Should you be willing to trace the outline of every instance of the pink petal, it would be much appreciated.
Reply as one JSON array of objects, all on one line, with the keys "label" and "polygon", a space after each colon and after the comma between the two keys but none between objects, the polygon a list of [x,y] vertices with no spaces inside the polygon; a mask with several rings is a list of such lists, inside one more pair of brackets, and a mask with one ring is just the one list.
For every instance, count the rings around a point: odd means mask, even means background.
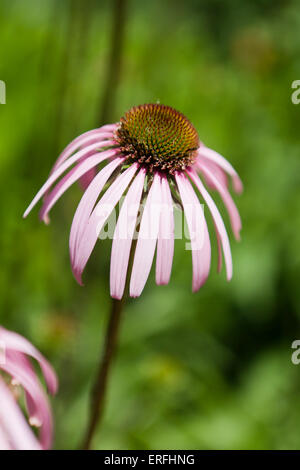
[{"label": "pink petal", "polygon": [[2,435],[5,435],[7,439],[7,445],[4,447],[10,447],[16,450],[40,450],[41,446],[27,423],[19,407],[15,401],[9,390],[0,377],[0,426],[2,430]]},{"label": "pink petal", "polygon": [[157,245],[156,266],[156,283],[159,285],[164,285],[169,283],[172,267],[174,248],[174,226],[173,203],[168,181],[166,176],[162,174],[161,185],[162,205],[161,210]]},{"label": "pink petal", "polygon": [[40,436],[41,444],[44,449],[50,448],[52,444],[53,425],[51,412],[47,398],[40,384],[34,376],[33,378],[32,372],[18,363],[14,358],[14,356],[7,353],[5,364],[2,365],[2,369],[12,376],[16,380],[20,383],[26,392],[30,396],[31,412],[34,412],[34,416],[40,425]]},{"label": "pink petal", "polygon": [[[16,351],[9,350],[8,355],[9,360],[6,364],[6,370],[13,378],[11,379],[19,384],[23,385],[24,389],[26,403],[29,416],[29,423],[33,426],[42,427],[45,420],[43,416],[43,409],[46,409],[46,413],[51,414],[47,399],[45,398],[44,393],[41,389],[41,385],[38,377],[31,363],[24,354]],[[31,390],[26,388],[27,384],[22,382],[19,376],[19,381],[15,375],[15,370],[11,368],[10,363],[19,368],[22,372],[26,373],[26,377],[36,384],[33,386],[38,390],[38,394]],[[38,396],[41,396],[42,407],[39,403]],[[47,421],[52,423],[51,418],[46,418]],[[52,426],[49,434],[51,437],[52,433]],[[50,446],[46,441],[45,445]]]},{"label": "pink petal", "polygon": [[117,158],[105,166],[96,176],[82,197],[75,213],[71,227],[69,244],[72,269],[74,270],[74,265],[77,252],[83,234],[90,216],[98,198],[104,186],[109,178],[116,169],[124,160],[124,158]]},{"label": "pink petal", "polygon": [[26,217],[39,200],[49,189],[56,180],[71,166],[86,155],[88,153],[93,150],[101,149],[103,146],[114,145],[114,141],[106,141],[104,144],[103,142],[93,144],[76,153],[66,161],[59,166],[48,178],[46,182],[38,192],[24,213],[23,217]]},{"label": "pink petal", "polygon": [[13,351],[17,351],[30,356],[37,360],[41,368],[45,378],[50,393],[55,394],[57,390],[58,385],[57,381],[57,377],[51,365],[39,351],[26,339],[22,336],[14,332],[7,330],[0,326],[0,339],[4,344],[6,348],[6,351],[12,350]]},{"label": "pink petal", "polygon": [[99,143],[105,141],[114,141],[113,133],[107,132],[99,132],[82,138],[77,142],[69,144],[65,150],[61,154],[56,161],[52,169],[51,173],[61,165],[65,161],[76,151],[81,150],[85,148],[90,145],[98,142]]},{"label": "pink petal", "polygon": [[209,178],[213,184],[215,188],[219,193],[228,211],[232,227],[232,229],[237,240],[240,240],[241,221],[239,213],[233,201],[229,192],[225,186],[219,181],[207,166],[199,161],[198,164],[199,169],[203,172],[203,174]]},{"label": "pink petal", "polygon": [[[203,164],[205,164],[206,168],[209,169],[224,187],[228,188],[228,177],[227,175],[222,168],[221,168],[215,163],[207,159],[199,157],[196,162],[195,166],[198,168],[198,163]],[[212,181],[211,180],[206,174],[205,176],[205,181],[208,187],[215,190],[216,188]]]},{"label": "pink petal", "polygon": [[218,264],[217,269],[218,273],[220,273],[222,268],[222,248],[220,236],[215,224],[214,223],[215,227],[216,235],[217,239],[218,257]]},{"label": "pink petal", "polygon": [[198,153],[199,157],[203,157],[217,164],[232,177],[233,185],[236,192],[239,193],[243,191],[243,185],[237,173],[230,163],[222,156],[213,150],[203,145],[199,147]]},{"label": "pink petal", "polygon": [[81,134],[71,141],[65,149],[66,150],[71,146],[76,143],[78,145],[80,145],[81,140],[89,136],[92,136],[99,133],[107,132],[111,132],[113,133],[116,129],[118,125],[118,124],[113,123],[115,124],[109,124],[102,126],[103,127],[93,129],[85,132]]},{"label": "pink petal", "polygon": [[84,191],[87,189],[91,182],[93,180],[97,173],[97,169],[96,168],[92,168],[92,169],[85,173],[79,180],[81,189]]},{"label": "pink petal", "polygon": [[[79,178],[79,185],[83,192],[85,191],[91,182],[98,172],[96,167],[90,170]],[[94,155],[94,152],[89,152],[84,158],[79,161],[81,162],[85,160],[91,156]]]},{"label": "pink petal", "polygon": [[155,172],[153,180],[146,202],[141,222],[137,244],[134,259],[130,284],[130,297],[137,297],[142,293],[150,272],[155,250],[158,235],[161,203],[161,175]]},{"label": "pink petal", "polygon": [[118,151],[116,150],[106,150],[108,151],[98,152],[90,156],[86,159],[81,162],[74,167],[65,175],[48,195],[45,199],[42,208],[40,212],[40,219],[43,220],[48,214],[51,209],[57,201],[67,189],[83,175],[92,168],[93,168],[104,160],[108,158],[112,157],[116,155]]},{"label": "pink petal", "polygon": [[193,274],[193,291],[196,292],[206,281],[210,271],[211,251],[209,236],[207,226],[202,207],[188,179],[184,174],[177,172],[175,177],[184,209],[184,213],[186,218],[190,234],[192,252]]},{"label": "pink petal", "polygon": [[[67,157],[65,155],[70,152],[70,149],[75,147],[75,151],[82,145],[86,145],[86,139],[93,138],[99,138],[99,133],[101,137],[102,135],[108,131],[112,136],[117,127],[117,124],[108,124],[105,126],[99,127],[83,133],[71,141],[58,157],[52,170],[56,169]],[[72,154],[74,150],[72,150],[70,155]]]},{"label": "pink petal", "polygon": [[138,164],[134,163],[122,173],[120,174],[103,195],[93,211],[86,226],[77,250],[74,262],[73,273],[78,282],[81,283],[81,279],[82,273],[90,256],[99,235],[103,227],[109,216],[125,191],[138,168]]},{"label": "pink petal", "polygon": [[110,291],[112,298],[121,299],[123,295],[125,286],[132,239],[134,234],[138,212],[140,207],[140,203],[146,172],[146,171],[143,167],[134,179],[123,202],[114,234],[112,246],[110,278]]},{"label": "pink petal", "polygon": [[[39,383],[39,380],[35,371],[33,368],[31,363],[28,358],[24,354],[17,351],[13,351],[10,349],[8,353],[10,360],[19,365],[22,370],[26,371],[26,374],[32,378],[35,382]],[[37,419],[36,414],[37,410],[36,409],[36,405],[30,394],[24,389],[25,394],[25,398],[28,412],[30,420]],[[15,377],[11,380],[19,383]],[[11,370],[7,370],[10,375],[13,375]]]},{"label": "pink petal", "polygon": [[[50,173],[50,175],[68,158],[77,150],[81,150],[93,143],[100,142],[107,139],[110,140],[114,140],[114,136],[113,132],[116,127],[115,123],[114,125],[108,125],[101,128],[86,132],[75,139],[67,146],[58,158],[55,163]],[[88,185],[88,176],[84,175],[80,180],[81,185],[84,186],[84,190]],[[49,224],[50,220],[47,216],[44,218],[45,223]],[[88,152],[86,157],[90,156],[94,152]],[[91,175],[95,175],[95,171],[91,170]],[[47,196],[48,190],[45,194],[45,198]]]},{"label": "pink petal", "polygon": [[230,246],[228,236],[221,216],[213,200],[205,188],[203,184],[198,176],[194,170],[188,170],[187,172],[197,187],[202,196],[207,204],[211,213],[218,232],[219,233],[223,249],[226,267],[227,275],[227,280],[230,280],[232,276],[232,260]]},{"label": "pink petal", "polygon": [[10,443],[8,441],[5,430],[2,426],[1,421],[0,422],[0,450],[13,450]]}]

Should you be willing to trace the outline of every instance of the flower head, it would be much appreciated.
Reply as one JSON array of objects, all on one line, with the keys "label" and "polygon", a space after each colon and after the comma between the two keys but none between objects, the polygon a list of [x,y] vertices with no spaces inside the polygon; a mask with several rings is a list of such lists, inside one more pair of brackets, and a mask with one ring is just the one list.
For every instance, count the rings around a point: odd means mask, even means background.
[{"label": "flower head", "polygon": [[[0,367],[0,449],[33,450],[47,449],[51,447],[52,439],[52,415],[48,400],[37,375],[28,357],[36,359],[42,370],[49,392],[55,395],[57,388],[57,379],[54,371],[48,362],[29,341],[17,334],[0,327],[0,344],[1,348]],[[29,417],[28,424],[17,402],[20,387],[24,390],[25,400]],[[30,426],[30,425],[40,428],[38,440]]]},{"label": "flower head", "polygon": [[[218,191],[228,211],[234,235],[238,240],[241,227],[240,216],[228,190],[228,174],[232,178],[234,190],[239,193],[242,189],[242,184],[236,172],[227,160],[201,142],[194,127],[184,115],[170,107],[159,104],[147,104],[131,108],[118,123],[104,126],[85,133],[69,144],[59,157],[49,177],[29,206],[24,215],[28,214],[41,197],[45,197],[39,217],[47,223],[49,211],[60,197],[78,179],[85,191],[75,213],[70,234],[70,254],[73,273],[79,284],[84,269],[101,231],[118,202],[125,196],[114,232],[111,257],[110,288],[112,297],[119,299],[123,296],[133,238],[138,224],[139,228],[130,281],[130,296],[135,297],[140,295],[146,283],[156,250],[156,281],[159,285],[168,283],[171,275],[174,247],[174,218],[173,209],[174,201],[179,201],[184,212],[191,239],[193,274],[193,291],[197,291],[207,279],[211,262],[211,249],[207,226],[199,196],[208,207],[215,225],[219,254],[219,269],[221,269],[223,250],[228,281],[232,275],[232,260],[228,236],[221,216],[207,188]],[[145,201],[142,215],[139,222],[139,206]],[[97,167],[104,162],[104,166],[97,172]]]},{"label": "flower head", "polygon": [[128,157],[129,161],[136,161],[140,164],[145,164],[149,173],[159,170],[170,174],[174,174],[176,170],[183,170],[194,162],[196,158],[196,151],[199,146],[199,138],[196,130],[186,117],[172,108],[167,106],[155,104],[148,104],[131,108],[120,121],[120,126],[116,132],[117,139],[122,153]]}]

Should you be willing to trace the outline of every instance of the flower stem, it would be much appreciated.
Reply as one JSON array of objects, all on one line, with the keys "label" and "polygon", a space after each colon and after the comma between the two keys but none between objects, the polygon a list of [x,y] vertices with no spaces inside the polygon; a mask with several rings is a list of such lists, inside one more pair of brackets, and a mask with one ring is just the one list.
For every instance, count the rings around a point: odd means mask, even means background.
[{"label": "flower stem", "polygon": [[113,23],[108,67],[107,68],[107,73],[104,88],[103,99],[99,117],[100,124],[108,124],[114,115],[114,111],[116,92],[120,79],[121,63],[123,48],[125,28],[127,4],[127,0],[114,0]]},{"label": "flower stem", "polygon": [[90,449],[93,437],[96,430],[103,417],[104,406],[108,379],[112,358],[116,348],[121,315],[125,303],[124,297],[120,300],[112,299],[112,306],[106,333],[105,342],[102,357],[100,362],[96,379],[92,391],[89,420],[85,435],[82,444],[81,449],[86,450]]},{"label": "flower stem", "polygon": [[[126,296],[125,294],[121,300],[112,299],[112,303],[110,315],[106,332],[105,342],[102,357],[99,364],[96,380],[93,387],[90,405],[88,425],[80,448],[86,450],[90,449],[95,432],[103,417],[106,392],[108,383],[108,379],[113,356],[116,349],[121,316],[125,302]],[[110,53],[106,81],[104,89],[103,100],[99,116],[100,124],[106,124],[112,118],[115,101],[115,93],[119,81],[125,24],[127,0],[114,0],[113,22]],[[129,262],[129,270],[132,263],[132,258],[135,247],[135,242],[133,242]],[[128,277],[127,279],[125,293],[128,289]]]},{"label": "flower stem", "polygon": [[92,390],[89,415],[89,419],[86,431],[80,449],[85,450],[89,450],[91,447],[93,437],[97,428],[103,417],[106,391],[107,387],[109,374],[113,356],[116,349],[121,316],[124,307],[129,294],[129,273],[131,273],[137,240],[133,239],[130,251],[126,281],[124,292],[122,300],[112,299],[111,309],[105,339],[102,357],[99,364],[97,376]]}]

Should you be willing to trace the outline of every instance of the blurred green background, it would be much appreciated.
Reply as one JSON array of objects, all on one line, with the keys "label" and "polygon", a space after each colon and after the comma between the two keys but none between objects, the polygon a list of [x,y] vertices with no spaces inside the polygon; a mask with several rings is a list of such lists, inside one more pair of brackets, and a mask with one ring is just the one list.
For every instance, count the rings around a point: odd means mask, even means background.
[{"label": "blurred green background", "polygon": [[[171,283],[164,287],[156,287],[152,272],[142,297],[128,302],[123,319],[120,343],[111,376],[105,418],[93,445],[100,449],[193,449],[300,449],[300,367],[291,363],[291,342],[300,337],[299,282],[300,269],[299,124],[300,107],[291,102],[291,83],[300,78],[300,3],[296,0],[222,0],[148,1],[129,0],[127,9],[120,78],[115,93],[115,106],[105,111],[111,122],[117,121],[130,106],[157,101],[175,107],[188,116],[198,130],[201,140],[227,157],[241,175],[245,188],[241,197],[235,198],[243,220],[242,241],[238,243],[231,237],[235,276],[230,284],[216,272],[216,246],[214,242],[212,270],[208,281],[198,294],[191,294],[191,255],[177,241]],[[89,392],[98,361],[110,305],[109,284],[110,241],[99,243],[85,272],[85,287],[78,286],[72,276],[69,263],[68,238],[72,218],[81,194],[78,187],[71,188],[52,211],[52,222],[48,228],[38,221],[37,209],[24,222],[22,213],[46,177],[59,152],[77,135],[100,124],[107,74],[113,19],[113,1],[2,0],[0,7],[0,79],[7,83],[7,103],[0,106],[1,157],[0,161],[1,205],[0,323],[26,336],[52,361],[59,375],[60,391],[52,401],[55,417],[55,448],[76,448],[85,428]],[[228,218],[219,198],[215,195],[228,227]]]}]

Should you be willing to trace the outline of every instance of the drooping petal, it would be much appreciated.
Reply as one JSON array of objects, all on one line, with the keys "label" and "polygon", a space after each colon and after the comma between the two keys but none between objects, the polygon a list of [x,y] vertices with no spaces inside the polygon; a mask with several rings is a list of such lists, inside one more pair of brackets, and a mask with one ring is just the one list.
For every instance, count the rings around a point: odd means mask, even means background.
[{"label": "drooping petal", "polygon": [[32,209],[36,204],[44,195],[54,183],[67,169],[79,160],[83,158],[85,155],[94,150],[100,149],[105,146],[114,145],[114,141],[107,141],[104,143],[102,142],[93,144],[79,151],[73,155],[66,161],[63,163],[50,175],[45,183],[38,192],[24,213],[23,217],[26,217]]},{"label": "drooping petal", "polygon": [[[10,349],[8,355],[9,353],[9,359],[24,371],[26,371],[26,375],[31,377],[32,380],[40,384],[38,377],[30,361],[25,354],[19,352],[14,350],[14,351]],[[34,423],[39,426],[42,424],[40,419],[38,416],[36,404],[34,400],[28,392],[24,388],[25,397],[30,424]],[[19,384],[21,383],[14,376],[11,383],[17,382]],[[13,375],[13,371],[7,368],[7,372],[12,376]]]},{"label": "drooping petal", "polygon": [[97,169],[95,168],[93,168],[87,172],[81,177],[80,177],[79,181],[81,189],[84,191],[87,189],[91,182],[93,180],[97,173]]},{"label": "drooping petal", "polygon": [[76,142],[76,139],[67,146],[57,159],[52,169],[51,173],[61,165],[65,161],[76,151],[81,150],[90,145],[98,142],[99,143],[103,141],[114,141],[114,136],[112,132],[107,132],[101,131],[99,132],[95,132],[91,134],[86,136],[80,136]]},{"label": "drooping petal", "polygon": [[204,145],[201,145],[198,151],[198,155],[207,159],[217,164],[232,177],[233,185],[236,192],[239,193],[243,191],[243,185],[237,173],[230,163],[224,157],[213,150],[209,148]]},{"label": "drooping petal", "polygon": [[137,297],[142,293],[150,272],[152,264],[156,246],[159,228],[160,213],[162,196],[161,195],[161,175],[155,172],[153,180],[146,202],[141,222],[132,270],[130,285],[130,297]]},{"label": "drooping petal", "polygon": [[46,383],[50,393],[55,394],[57,390],[58,384],[56,375],[51,365],[39,351],[26,339],[22,336],[14,332],[8,330],[0,326],[0,339],[3,343],[5,345],[6,351],[12,350],[13,351],[17,351],[30,356],[36,360],[39,364],[41,368],[45,378]]},{"label": "drooping petal", "polygon": [[232,229],[237,240],[240,239],[241,221],[239,213],[233,201],[229,192],[226,187],[222,184],[205,164],[198,162],[198,166],[204,175],[205,175],[210,179],[213,184],[215,188],[219,193],[228,211],[232,227]]},{"label": "drooping petal", "polygon": [[218,262],[217,269],[218,273],[220,273],[222,268],[222,246],[220,236],[215,224],[214,223],[215,227],[216,235],[217,239],[218,257]]},{"label": "drooping petal", "polygon": [[117,157],[117,158],[108,164],[98,173],[85,192],[81,199],[74,216],[71,227],[69,245],[72,269],[74,270],[74,265],[77,252],[80,242],[90,216],[98,198],[105,184],[117,167],[123,163],[124,158]]},{"label": "drooping petal", "polygon": [[[68,150],[69,150],[69,148],[75,144],[79,147],[83,138],[84,140],[86,137],[93,136],[100,133],[107,132],[113,133],[117,127],[118,124],[114,123],[115,124],[109,124],[102,126],[103,127],[93,129],[85,132],[81,134],[72,140],[67,146],[62,153]],[[58,157],[59,158],[60,158],[62,154]]]},{"label": "drooping petal", "polygon": [[140,202],[146,173],[146,169],[142,168],[134,179],[123,202],[114,234],[111,257],[110,274],[110,291],[112,298],[121,299],[123,295],[125,286],[132,240],[136,225],[137,217],[140,206]]},{"label": "drooping petal", "polygon": [[[79,185],[83,192],[85,191],[93,179],[96,175],[98,171],[96,167],[94,167],[79,178]],[[79,161],[81,162],[94,154],[94,152],[90,152],[82,159]]]},{"label": "drooping petal", "polygon": [[[115,130],[117,124],[102,126],[101,128],[92,130],[85,133],[74,139],[63,151],[59,156],[51,170],[50,175],[66,160],[76,151],[82,150],[89,145],[106,140],[115,140],[113,131]],[[95,175],[95,170],[92,169],[86,174],[81,177],[79,182],[83,189],[85,190],[91,180]],[[49,224],[50,219],[47,215],[44,219],[46,224]],[[93,152],[89,152],[84,156],[82,160],[93,154]],[[44,196],[45,198],[49,192],[47,191]]]},{"label": "drooping petal", "polygon": [[156,283],[159,285],[164,285],[169,283],[172,267],[174,248],[174,226],[173,203],[168,181],[166,176],[162,174],[161,185],[161,189],[162,201],[157,245],[156,268]]},{"label": "drooping petal", "polygon": [[47,196],[44,201],[42,208],[40,212],[40,219],[43,220],[47,217],[48,213],[57,201],[67,189],[83,175],[92,168],[93,168],[104,160],[111,157],[115,156],[118,152],[117,150],[106,150],[108,151],[98,152],[90,156],[86,159],[79,163],[68,172],[59,182]]},{"label": "drooping petal", "polygon": [[6,435],[5,429],[2,427],[1,420],[0,421],[0,450],[12,450],[11,444],[8,441],[8,439]]},{"label": "drooping petal", "polygon": [[[222,168],[215,163],[205,158],[202,158],[198,157],[195,164],[196,168],[199,169],[199,163],[201,164],[205,164],[205,167],[209,169],[211,173],[215,176],[224,187],[228,188],[228,176]],[[216,188],[212,180],[206,175],[205,178],[205,182],[210,189],[216,190]]]},{"label": "drooping petal", "polygon": [[52,444],[52,437],[53,431],[52,416],[48,400],[40,384],[32,374],[30,370],[21,366],[19,362],[15,360],[14,356],[8,352],[5,363],[2,365],[2,369],[9,374],[23,387],[30,399],[31,411],[35,419],[36,420],[31,420],[32,424],[37,423],[40,428],[40,441],[43,448],[46,449],[50,448]]},{"label": "drooping petal", "polygon": [[19,407],[15,401],[9,390],[0,377],[0,426],[2,430],[2,435],[6,436],[8,446],[16,450],[41,450],[41,447],[25,419]]},{"label": "drooping petal", "polygon": [[226,229],[224,223],[220,214],[213,200],[204,186],[202,182],[194,170],[188,170],[187,172],[194,183],[197,187],[203,198],[207,204],[210,211],[212,215],[215,225],[220,236],[221,241],[225,260],[227,276],[227,280],[230,280],[232,276],[232,260],[230,246],[228,237]]},{"label": "drooping petal", "polygon": [[[90,130],[78,136],[69,143],[61,153],[58,157],[53,167],[52,172],[69,156],[76,150],[80,148],[81,145],[86,145],[86,139],[95,138],[99,139],[99,135],[101,136],[106,133],[109,133],[112,137],[117,125],[115,124],[110,124],[94,129]],[[70,154],[70,149],[71,149],[71,153]],[[75,150],[73,150],[74,148],[75,146]]]},{"label": "drooping petal", "polygon": [[81,279],[82,273],[90,256],[99,235],[105,223],[126,189],[138,168],[138,164],[134,163],[116,178],[116,179],[107,190],[97,204],[90,217],[84,231],[75,256],[73,273],[78,282],[81,283]]},{"label": "drooping petal", "polygon": [[202,207],[188,179],[184,174],[177,172],[175,176],[176,181],[184,209],[184,215],[185,215],[190,235],[192,253],[193,275],[193,291],[196,292],[206,281],[210,271],[211,255],[211,249],[208,231]]}]

